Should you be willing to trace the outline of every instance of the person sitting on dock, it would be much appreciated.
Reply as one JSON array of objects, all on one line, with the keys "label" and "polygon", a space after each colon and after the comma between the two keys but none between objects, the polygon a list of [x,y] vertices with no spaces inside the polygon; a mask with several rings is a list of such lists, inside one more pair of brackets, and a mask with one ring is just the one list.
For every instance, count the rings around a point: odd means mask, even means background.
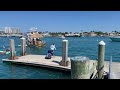
[{"label": "person sitting on dock", "polygon": [[52,57],[52,50],[48,50],[48,52],[45,58],[46,59],[51,59]]}]

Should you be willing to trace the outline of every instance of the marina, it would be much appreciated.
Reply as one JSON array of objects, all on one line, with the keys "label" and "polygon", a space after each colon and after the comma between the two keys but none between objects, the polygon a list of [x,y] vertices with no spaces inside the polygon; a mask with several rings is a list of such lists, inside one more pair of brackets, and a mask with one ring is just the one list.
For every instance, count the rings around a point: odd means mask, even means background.
[{"label": "marina", "polygon": [[[104,61],[104,53],[105,45],[107,45],[103,42],[105,41],[100,41],[99,44],[98,56],[98,60],[92,60],[88,58],[84,57],[83,58],[79,57],[84,61],[80,62],[82,61],[76,61],[77,59],[76,57],[75,61],[72,58],[68,57],[68,40],[62,40],[62,56],[54,56],[50,59],[45,59],[46,55],[39,55],[27,54],[26,49],[26,43],[25,38],[21,38],[21,55],[23,56],[16,56],[15,52],[15,48],[14,41],[13,39],[10,39],[10,57],[5,59],[2,59],[3,62],[9,62],[19,64],[35,66],[44,67],[58,70],[67,71],[71,71],[71,78],[74,79],[92,79],[99,78],[99,79],[103,78],[104,71],[106,73],[107,73],[108,76],[110,71],[109,68],[112,67],[111,77],[109,78],[114,79],[118,79],[120,78],[119,75],[120,68],[119,67],[120,63],[116,62],[118,63],[112,63],[112,66],[109,66],[109,63],[105,61],[105,64]],[[84,74],[81,72],[85,72],[86,71],[86,73],[89,73],[82,76],[78,76],[82,74]],[[81,69],[80,70],[80,72],[77,71],[76,72],[77,68]],[[77,63],[82,63],[80,64],[75,64],[75,62]],[[77,73],[78,75],[76,78]],[[87,66],[82,66],[85,65]],[[117,68],[115,67],[118,66]],[[85,71],[81,71],[84,70],[85,70]],[[79,58],[78,60],[80,60]],[[72,63],[71,61],[72,59]],[[100,72],[99,70],[100,68]],[[80,74],[78,73],[82,73]],[[103,61],[100,61],[101,60]]]},{"label": "marina", "polygon": [[119,21],[120,16],[120,12],[118,11],[112,12],[114,11],[104,11],[106,12],[100,11],[101,12],[95,11],[67,11],[54,11],[56,12],[50,11],[30,11],[26,12],[22,11],[1,11],[0,14],[0,44],[0,79],[120,79],[120,29],[119,31],[120,25],[119,26],[120,20]]},{"label": "marina", "polygon": [[[46,44],[48,45],[44,48],[39,48],[31,47],[33,48],[26,46],[27,51],[27,55],[25,56],[21,56],[20,51],[21,53],[21,40],[20,38],[14,38],[12,37],[10,38],[15,40],[15,43],[17,40],[17,44],[19,44],[20,46],[16,45],[16,43],[15,44],[16,52],[17,50],[16,55],[20,58],[17,60],[10,60],[8,59],[9,55],[1,55],[1,62],[2,60],[1,65],[3,64],[3,65],[7,66],[6,68],[12,67],[16,68],[15,71],[16,73],[14,74],[20,76],[17,74],[21,73],[22,74],[22,72],[18,72],[17,69],[17,67],[19,71],[19,69],[22,69],[23,73],[24,71],[25,70],[30,72],[32,72],[28,74],[31,75],[31,77],[30,77],[28,77],[29,76],[27,74],[23,74],[23,76],[27,76],[25,77],[27,78],[35,78],[34,75],[33,77],[32,76],[31,74],[37,72],[36,73],[36,76],[38,72],[39,74],[36,78],[52,78],[56,79],[57,77],[55,73],[59,73],[60,74],[56,74],[59,76],[58,78],[70,78],[70,73],[68,74],[62,74],[63,73],[59,71],[64,71],[64,69],[60,70],[57,67],[57,70],[55,69],[56,71],[51,70],[54,69],[53,67],[52,69],[47,71],[45,75],[46,76],[41,76],[42,72],[47,70],[48,69],[44,69],[44,67],[39,70],[43,70],[41,71],[38,70],[40,69],[35,69],[35,72],[33,72],[32,68],[33,69],[35,68],[31,67],[25,67],[27,66],[32,65],[30,66],[34,66],[34,63],[33,62],[40,61],[41,60],[43,60],[44,63],[50,62],[54,63],[54,64],[59,66],[61,67],[63,67],[59,65],[59,61],[62,60],[62,56],[61,58],[62,53],[60,48],[59,47],[58,49],[59,45],[63,45],[58,43],[62,43],[62,40],[60,39],[58,39],[54,37],[54,39],[52,38],[43,38],[49,43],[50,43],[50,39],[52,40],[53,39],[56,45],[57,50],[55,52],[55,57],[54,57],[51,59],[45,59],[45,58],[47,51],[48,49],[49,51],[49,46],[50,44]],[[103,40],[105,41],[107,45],[106,46],[106,53],[107,53],[105,57],[106,61],[105,59],[105,68],[104,68],[107,73],[109,70],[109,62],[108,62],[110,58],[108,57],[110,56],[106,56],[109,54],[108,51],[110,45],[108,44],[114,44],[114,46],[116,45],[115,49],[116,47],[117,49],[117,43],[119,47],[119,43],[115,42],[111,42],[109,38],[101,37],[93,37],[87,38],[89,37],[86,37],[82,38],[67,38],[69,41],[69,48],[70,47],[72,46],[70,44],[72,44],[72,40],[76,39],[77,40],[73,42],[75,43],[78,42],[80,39],[81,44],[79,48],[80,48],[80,52],[78,55],[76,52],[78,50],[74,48],[73,51],[72,52],[75,52],[73,53],[71,53],[71,47],[68,52],[69,56],[68,54],[69,60],[72,57],[77,56],[81,56],[79,55],[85,56],[85,55],[86,54],[80,54],[82,49],[84,49],[85,46],[84,45],[87,41],[87,43],[91,40],[91,45],[89,44],[86,46],[88,47],[89,45],[89,47],[94,48],[94,52],[87,54],[86,56],[88,57],[92,60],[96,61],[97,55],[96,53],[95,55],[95,51],[98,49],[93,47],[95,46],[96,48],[98,44],[98,41]],[[115,57],[117,53],[113,53],[113,59],[112,66],[113,64],[114,68],[112,68],[114,72],[113,74],[113,78],[118,78],[119,74],[119,61],[116,61],[120,59],[115,60]],[[22,62],[28,61],[28,62],[33,64],[31,65],[31,64],[23,66],[19,68],[20,64],[19,66],[17,66],[14,64],[10,64],[10,65],[5,63],[2,63],[3,61],[5,62],[6,59],[7,60],[9,61],[6,61],[7,62],[21,61]],[[1,38],[6,40],[4,41],[7,42],[8,42],[5,46],[4,44],[5,48],[8,46],[9,46],[9,39],[9,38]],[[18,76],[14,77],[15,78],[24,78],[24,77],[16,77]],[[55,60],[58,60],[58,62],[51,62]],[[50,72],[52,76],[49,76],[49,74]],[[91,57],[94,53],[95,56]],[[84,51],[82,52],[86,53],[88,52]],[[89,52],[92,50],[88,49],[89,51]],[[92,42],[95,42],[94,45]],[[35,57],[38,59],[34,59]],[[34,61],[30,61],[28,60],[32,60]],[[8,71],[6,69],[6,71],[4,73]],[[10,75],[14,76],[12,74],[12,73]],[[37,65],[37,66],[42,67],[38,65]],[[113,52],[115,50],[114,48]],[[70,69],[69,67],[69,69],[68,72]],[[63,75],[62,77],[61,74]],[[76,50],[74,51],[74,50],[74,49]],[[21,63],[23,64],[25,63]],[[43,66],[45,65],[41,65]],[[5,78],[7,78],[6,76]],[[91,46],[92,45],[92,47]]]}]

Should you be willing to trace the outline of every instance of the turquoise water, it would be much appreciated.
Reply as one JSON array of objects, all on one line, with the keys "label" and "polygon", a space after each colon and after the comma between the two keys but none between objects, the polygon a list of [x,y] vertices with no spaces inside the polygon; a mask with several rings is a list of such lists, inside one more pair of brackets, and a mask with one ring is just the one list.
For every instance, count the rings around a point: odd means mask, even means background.
[{"label": "turquoise water", "polygon": [[[86,56],[90,58],[91,59],[96,59],[98,55],[98,45],[99,41],[103,40],[106,44],[105,53],[105,59],[108,60],[110,59],[110,55],[114,56],[113,57],[113,61],[116,62],[120,62],[120,42],[112,42],[109,38],[105,37],[77,37],[71,38],[73,37],[68,37],[67,39],[69,42],[69,46],[68,55],[69,57],[80,56]],[[36,67],[26,66],[22,65],[18,65],[7,63],[3,63],[1,59],[9,57],[9,55],[0,55],[0,79],[68,79],[70,78],[70,74],[69,72],[65,72],[48,69]],[[60,56],[62,55],[62,39],[57,38],[53,37],[49,38],[45,38],[43,39],[47,42],[47,46],[44,48],[38,48],[32,47],[34,48],[27,47],[27,53],[32,54],[36,54],[41,55],[45,54],[46,56],[47,51],[49,48],[52,42],[54,42],[56,46],[56,48],[55,55]],[[4,50],[9,47],[9,39],[14,39],[15,41],[15,47],[17,52],[16,53],[18,57],[20,55],[20,51],[21,47],[17,45],[20,45],[20,38],[8,37],[0,37],[0,51],[3,50]],[[5,48],[2,47],[5,46]]]}]

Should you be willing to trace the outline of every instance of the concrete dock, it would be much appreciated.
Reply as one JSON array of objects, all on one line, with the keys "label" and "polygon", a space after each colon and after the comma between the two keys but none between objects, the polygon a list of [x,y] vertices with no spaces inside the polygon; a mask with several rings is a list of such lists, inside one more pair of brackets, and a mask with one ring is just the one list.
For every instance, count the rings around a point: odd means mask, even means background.
[{"label": "concrete dock", "polygon": [[[120,79],[120,62],[112,62],[112,72],[111,79]],[[107,61],[106,60],[104,64],[105,66],[104,70],[107,72],[109,72],[109,62]]]},{"label": "concrete dock", "polygon": [[[60,66],[59,63],[62,59],[60,56],[55,56],[50,59],[45,59],[45,55],[27,55],[23,56],[17,57],[19,58],[15,60],[3,59],[1,60],[4,62],[9,62],[18,64],[22,64],[36,66],[44,67],[49,68],[57,69],[61,70],[70,71],[70,65],[65,67],[66,66]],[[68,58],[69,60],[71,59],[69,58]]]},{"label": "concrete dock", "polygon": [[[62,70],[67,71],[71,71],[71,64],[68,66],[62,66],[59,64],[62,59],[63,58],[59,56],[55,56],[50,59],[45,59],[45,55],[27,55],[23,56],[17,57],[19,58],[15,60],[3,59],[1,60],[4,62],[9,62],[19,64],[29,65],[36,66],[44,67],[49,68]],[[112,62],[112,73],[113,71],[112,76],[112,78],[115,79],[120,79],[120,63],[118,62]],[[107,61],[105,61],[104,66],[104,70],[105,72],[109,72],[109,62]],[[95,60],[90,60],[90,70],[92,70],[93,66],[94,64],[96,68],[97,64],[97,61]],[[94,73],[95,71],[94,76],[97,71],[97,70],[94,69]],[[70,62],[70,58],[68,58],[69,60]]]},{"label": "concrete dock", "polygon": [[[44,67],[56,69],[68,71],[72,70],[71,69],[71,65],[66,66],[62,66],[59,64],[62,59],[62,57],[58,56],[54,56],[50,59],[45,59],[45,55],[27,55],[23,56],[18,57],[18,59],[14,60],[6,59],[2,59],[3,62],[8,62],[20,64],[30,65]],[[90,68],[92,68],[93,64],[93,63],[97,62],[93,60],[94,61],[91,60]],[[69,62],[70,60],[70,58],[68,57]]]}]

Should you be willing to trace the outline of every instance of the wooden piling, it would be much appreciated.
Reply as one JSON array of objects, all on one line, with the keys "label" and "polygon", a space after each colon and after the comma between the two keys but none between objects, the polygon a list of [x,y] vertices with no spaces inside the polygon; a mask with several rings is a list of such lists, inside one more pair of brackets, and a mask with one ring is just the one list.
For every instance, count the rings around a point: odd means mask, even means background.
[{"label": "wooden piling", "polygon": [[68,40],[63,40],[62,43],[62,59],[60,63],[60,65],[64,66],[68,66],[69,65],[68,56]]},{"label": "wooden piling", "polygon": [[104,68],[104,59],[105,49],[105,45],[104,41],[100,41],[98,47],[98,79],[102,79],[103,78]]},{"label": "wooden piling", "polygon": [[71,79],[90,79],[90,73],[89,66],[90,62],[89,58],[85,57],[73,57],[75,58],[71,58]]},{"label": "wooden piling", "polygon": [[26,55],[26,39],[25,38],[21,38],[21,44],[22,54],[21,52],[22,56]]},{"label": "wooden piling", "polygon": [[14,40],[12,39],[10,39],[10,59],[13,60],[14,60],[15,54],[15,49]]}]

